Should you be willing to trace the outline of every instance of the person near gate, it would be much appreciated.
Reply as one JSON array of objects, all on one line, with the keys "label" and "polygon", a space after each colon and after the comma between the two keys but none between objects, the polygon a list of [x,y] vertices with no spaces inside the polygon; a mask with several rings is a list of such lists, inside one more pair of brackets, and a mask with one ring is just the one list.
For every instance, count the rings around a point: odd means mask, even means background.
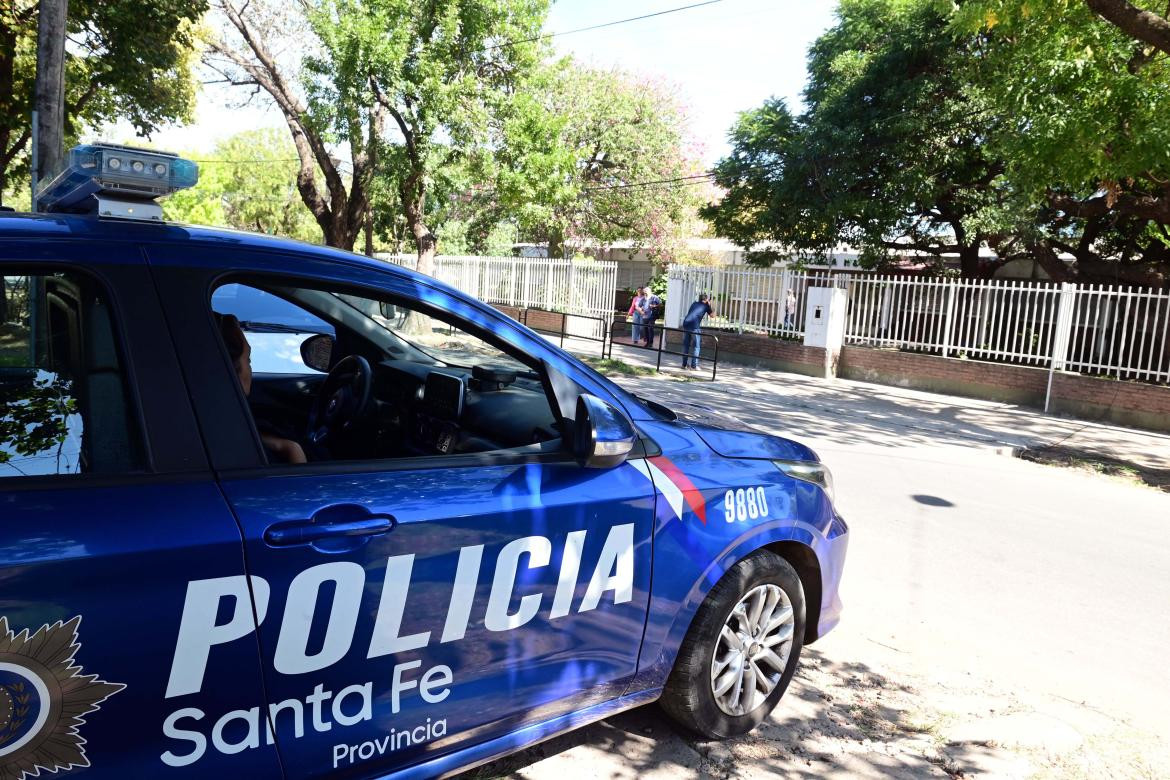
[{"label": "person near gate", "polygon": [[785,312],[784,327],[789,328],[795,327],[796,321],[796,313],[797,303],[796,296],[791,288],[787,290],[784,308]]},{"label": "person near gate", "polygon": [[698,296],[698,300],[692,303],[682,321],[682,328],[684,332],[683,347],[683,361],[682,365],[683,369],[692,368],[697,369],[700,352],[701,333],[701,325],[705,316],[714,316],[714,311],[707,294],[703,293]]},{"label": "person near gate", "polygon": [[643,342],[646,347],[652,347],[655,336],[654,324],[660,313],[663,301],[646,286],[642,310],[642,320]]},{"label": "person near gate", "polygon": [[645,288],[640,287],[636,289],[627,314],[632,317],[631,338],[632,344],[641,341],[642,335],[642,327],[641,323],[643,318],[641,308],[645,298]]}]

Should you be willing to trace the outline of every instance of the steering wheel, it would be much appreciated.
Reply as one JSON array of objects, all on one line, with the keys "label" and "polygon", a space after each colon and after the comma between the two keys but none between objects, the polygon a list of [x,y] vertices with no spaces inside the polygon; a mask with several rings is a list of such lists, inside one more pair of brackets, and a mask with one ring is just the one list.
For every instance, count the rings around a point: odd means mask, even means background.
[{"label": "steering wheel", "polygon": [[333,367],[322,384],[310,410],[307,429],[307,439],[314,444],[322,444],[329,438],[349,429],[368,412],[371,404],[373,376],[371,368],[367,360],[359,355],[351,355],[344,358]]}]

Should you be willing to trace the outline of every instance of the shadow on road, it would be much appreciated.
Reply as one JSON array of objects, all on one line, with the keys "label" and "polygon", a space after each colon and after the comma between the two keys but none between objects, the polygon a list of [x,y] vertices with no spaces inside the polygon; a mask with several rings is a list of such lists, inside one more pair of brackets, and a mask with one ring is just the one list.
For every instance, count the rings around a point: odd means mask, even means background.
[{"label": "shadow on road", "polygon": [[834,774],[853,777],[957,777],[979,770],[996,750],[980,744],[952,745],[942,749],[934,714],[918,710],[918,692],[871,670],[865,663],[829,661],[814,648],[806,648],[794,682],[771,717],[749,735],[721,742],[702,741],[680,731],[655,705],[639,708],[558,737],[461,775],[461,780],[481,780],[498,777],[571,779],[576,778],[675,778],[679,777],[752,778],[778,777],[818,778]]}]

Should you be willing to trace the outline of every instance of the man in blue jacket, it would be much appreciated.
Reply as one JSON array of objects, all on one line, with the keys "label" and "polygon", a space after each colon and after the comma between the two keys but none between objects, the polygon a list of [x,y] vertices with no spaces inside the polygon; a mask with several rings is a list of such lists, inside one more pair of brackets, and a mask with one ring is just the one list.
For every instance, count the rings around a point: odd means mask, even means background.
[{"label": "man in blue jacket", "polygon": [[700,334],[702,321],[705,316],[714,316],[714,310],[709,301],[709,296],[705,293],[699,295],[698,300],[692,303],[682,322],[682,328],[684,332],[683,355],[683,368],[698,368],[698,360],[700,353]]}]

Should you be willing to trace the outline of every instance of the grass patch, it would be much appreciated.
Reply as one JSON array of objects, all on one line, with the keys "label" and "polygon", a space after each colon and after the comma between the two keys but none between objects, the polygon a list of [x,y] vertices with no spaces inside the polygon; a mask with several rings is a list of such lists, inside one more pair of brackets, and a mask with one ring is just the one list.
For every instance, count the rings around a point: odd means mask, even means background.
[{"label": "grass patch", "polygon": [[1170,471],[1145,467],[1123,460],[1063,447],[1022,448],[1017,455],[1021,459],[1042,464],[1076,469],[1081,471],[1113,477],[1133,484],[1144,485],[1170,493]]},{"label": "grass patch", "polygon": [[653,369],[627,363],[619,359],[584,357],[582,361],[602,374],[619,374],[627,376],[652,376],[656,373]]},{"label": "grass patch", "polygon": [[633,377],[656,377],[661,379],[679,382],[689,382],[700,381],[701,377],[665,371],[659,372],[652,368],[628,363],[619,359],[611,358],[579,357],[582,361],[604,375],[617,375]]}]

